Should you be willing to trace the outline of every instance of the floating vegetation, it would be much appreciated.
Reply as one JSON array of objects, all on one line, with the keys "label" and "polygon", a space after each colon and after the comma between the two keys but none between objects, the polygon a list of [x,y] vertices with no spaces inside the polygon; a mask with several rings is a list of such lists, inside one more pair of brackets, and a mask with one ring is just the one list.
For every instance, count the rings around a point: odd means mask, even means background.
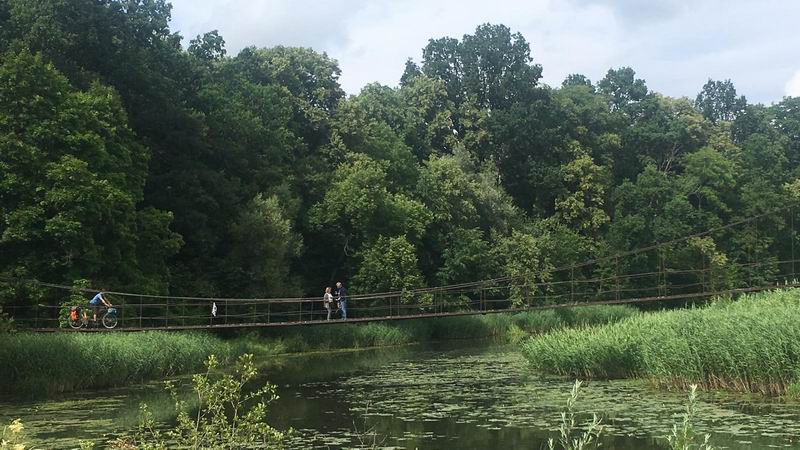
[{"label": "floating vegetation", "polygon": [[[259,370],[264,379],[277,384],[280,397],[271,407],[269,423],[280,429],[294,428],[296,432],[286,444],[291,449],[355,447],[359,441],[354,429],[362,430],[362,416],[367,418],[369,427],[384,438],[380,448],[437,448],[441,449],[482,448],[546,448],[548,438],[557,438],[566,394],[572,383],[562,378],[543,378],[532,375],[525,359],[512,347],[471,343],[454,344],[282,357]],[[169,423],[174,404],[158,382],[141,386],[117,389],[89,396],[72,394],[54,402],[0,403],[0,424],[21,417],[32,442],[49,444],[45,448],[66,448],[85,438],[102,442],[136,426],[138,406],[142,401],[151,406],[158,422]],[[664,449],[674,423],[680,422],[686,399],[685,392],[662,392],[639,380],[591,381],[583,385],[575,412],[579,424],[591,419],[591,412],[597,412],[604,425],[601,448],[627,449]],[[694,426],[698,433],[713,432],[714,446],[736,450],[749,450],[757,448],[800,448],[795,439],[800,435],[800,412],[796,405],[772,402],[761,396],[707,391],[696,404]]]}]

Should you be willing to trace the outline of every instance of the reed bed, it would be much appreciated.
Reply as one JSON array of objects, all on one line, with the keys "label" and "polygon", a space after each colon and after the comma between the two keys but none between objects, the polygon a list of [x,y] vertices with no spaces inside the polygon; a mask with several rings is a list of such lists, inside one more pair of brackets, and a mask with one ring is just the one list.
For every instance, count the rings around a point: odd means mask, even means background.
[{"label": "reed bed", "polygon": [[160,331],[129,333],[67,333],[37,334],[24,332],[0,334],[0,393],[44,394],[118,386],[176,375],[195,372],[201,369],[208,355],[213,354],[225,361],[245,353],[252,353],[262,360],[278,354],[325,350],[392,346],[437,340],[486,338],[509,339],[513,333],[542,333],[568,326],[615,321],[636,314],[632,307],[583,307],[581,313],[564,310],[530,312],[513,315],[499,314],[360,324],[341,324],[255,331],[221,337],[209,332],[170,332]]},{"label": "reed bed", "polygon": [[748,295],[736,300],[719,300],[706,307],[641,314],[607,325],[563,329],[525,340],[522,346],[523,353],[536,371],[579,378],[647,378],[661,385],[685,388],[692,384],[699,384],[705,387],[762,393],[770,395],[783,394],[800,378],[800,290],[795,289]]},{"label": "reed bed", "polygon": [[191,372],[201,368],[207,355],[214,353],[226,359],[230,354],[230,348],[220,339],[208,334],[194,333],[143,332],[139,333],[70,333],[48,334],[16,333],[0,335],[0,391],[26,393],[51,393],[123,385],[144,380]]}]

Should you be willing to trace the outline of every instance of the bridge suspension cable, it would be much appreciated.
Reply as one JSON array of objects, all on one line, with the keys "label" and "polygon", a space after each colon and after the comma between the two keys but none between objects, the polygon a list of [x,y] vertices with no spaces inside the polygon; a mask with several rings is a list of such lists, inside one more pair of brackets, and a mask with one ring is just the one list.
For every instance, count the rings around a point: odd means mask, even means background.
[{"label": "bridge suspension cable", "polygon": [[[544,270],[529,276],[506,276],[469,282],[406,290],[350,295],[349,321],[396,320],[407,318],[509,312],[603,304],[645,303],[699,299],[716,295],[728,295],[794,285],[796,261],[794,257],[794,205],[788,205],[709,229],[630,250]],[[285,326],[316,321],[327,314],[319,297],[238,298],[162,295],[109,291],[112,296],[120,297],[120,321],[125,329],[180,329],[246,326]],[[696,256],[703,265],[672,268],[665,260],[665,254],[692,239],[711,235],[757,221],[762,218],[783,213],[791,210],[791,255],[774,254],[755,262],[752,257],[726,263],[721,267],[708,264],[702,250],[681,247],[683,252],[699,252]],[[30,305],[23,304],[6,306],[18,323],[37,329],[57,328],[64,312],[58,300]],[[30,283],[41,289],[56,291],[76,291],[73,286],[27,279],[0,277],[0,284]],[[659,262],[647,267],[631,267],[631,258],[649,252],[658,253],[648,257]],[[732,286],[728,279],[732,273],[746,273],[749,278],[744,285]],[[83,292],[97,292],[92,289],[78,289]],[[217,314],[210,314],[212,304]],[[57,294],[46,296],[57,300]]]}]

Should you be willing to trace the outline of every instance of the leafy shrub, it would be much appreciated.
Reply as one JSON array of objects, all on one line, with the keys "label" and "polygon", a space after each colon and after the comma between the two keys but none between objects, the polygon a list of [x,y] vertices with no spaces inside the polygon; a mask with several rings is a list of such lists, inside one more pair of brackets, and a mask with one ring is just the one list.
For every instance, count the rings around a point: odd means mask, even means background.
[{"label": "leafy shrub", "polygon": [[138,449],[145,450],[165,450],[170,448],[219,449],[261,448],[281,448],[288,434],[277,430],[266,422],[269,403],[277,399],[274,385],[268,384],[252,392],[244,392],[245,386],[258,375],[251,353],[239,357],[232,374],[214,375],[220,365],[218,359],[212,355],[206,362],[206,372],[193,376],[193,387],[200,405],[198,411],[191,414],[185,401],[181,400],[173,383],[167,382],[167,388],[172,394],[177,415],[177,424],[173,429],[162,432],[156,425],[152,414],[144,403],[140,408],[140,422],[137,432],[132,436],[118,440],[111,445],[118,450]]},{"label": "leafy shrub", "polygon": [[705,433],[701,442],[697,444],[698,436],[694,428],[693,421],[695,414],[697,392],[697,385],[691,385],[686,410],[683,415],[683,419],[680,425],[674,424],[671,435],[666,436],[672,450],[715,450],[709,443],[710,435]]},{"label": "leafy shrub", "polygon": [[568,398],[566,411],[561,413],[561,422],[559,430],[559,434],[558,447],[556,447],[556,441],[552,438],[548,440],[548,446],[549,450],[554,450],[557,448],[561,450],[580,450],[599,447],[598,440],[602,431],[601,421],[596,414],[593,414],[593,419],[586,424],[586,430],[577,437],[573,437],[577,424],[576,419],[575,408],[582,383],[578,380],[576,380],[571,391],[570,397]]}]

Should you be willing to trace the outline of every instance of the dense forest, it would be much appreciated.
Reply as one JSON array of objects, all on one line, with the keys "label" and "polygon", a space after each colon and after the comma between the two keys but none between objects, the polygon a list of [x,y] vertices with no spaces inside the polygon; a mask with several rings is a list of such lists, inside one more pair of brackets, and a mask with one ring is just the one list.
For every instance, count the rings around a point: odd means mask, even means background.
[{"label": "dense forest", "polygon": [[[37,290],[31,279],[68,284],[80,278],[115,290],[180,295],[258,297],[321,294],[322,287],[342,278],[356,293],[465,282],[508,274],[540,279],[549,268],[650,245],[790,205],[800,176],[800,98],[787,98],[771,106],[747,103],[730,81],[707,81],[695,99],[671,98],[654,92],[628,67],[610,69],[600,81],[573,73],[559,86],[546,86],[529,42],[503,25],[484,24],[460,38],[433,38],[422,50],[421,58],[398,61],[399,87],[368,84],[357,95],[347,96],[338,83],[337,61],[313,49],[292,47],[245,48],[236,55],[227,54],[223,37],[213,30],[184,44],[182,36],[169,30],[170,5],[163,0],[0,0],[0,277],[22,281],[0,285],[0,305],[35,301]],[[721,266],[745,260],[780,258],[793,234],[784,218],[768,218],[732,233],[691,241],[698,256]],[[728,277],[744,276],[732,268]]]}]

